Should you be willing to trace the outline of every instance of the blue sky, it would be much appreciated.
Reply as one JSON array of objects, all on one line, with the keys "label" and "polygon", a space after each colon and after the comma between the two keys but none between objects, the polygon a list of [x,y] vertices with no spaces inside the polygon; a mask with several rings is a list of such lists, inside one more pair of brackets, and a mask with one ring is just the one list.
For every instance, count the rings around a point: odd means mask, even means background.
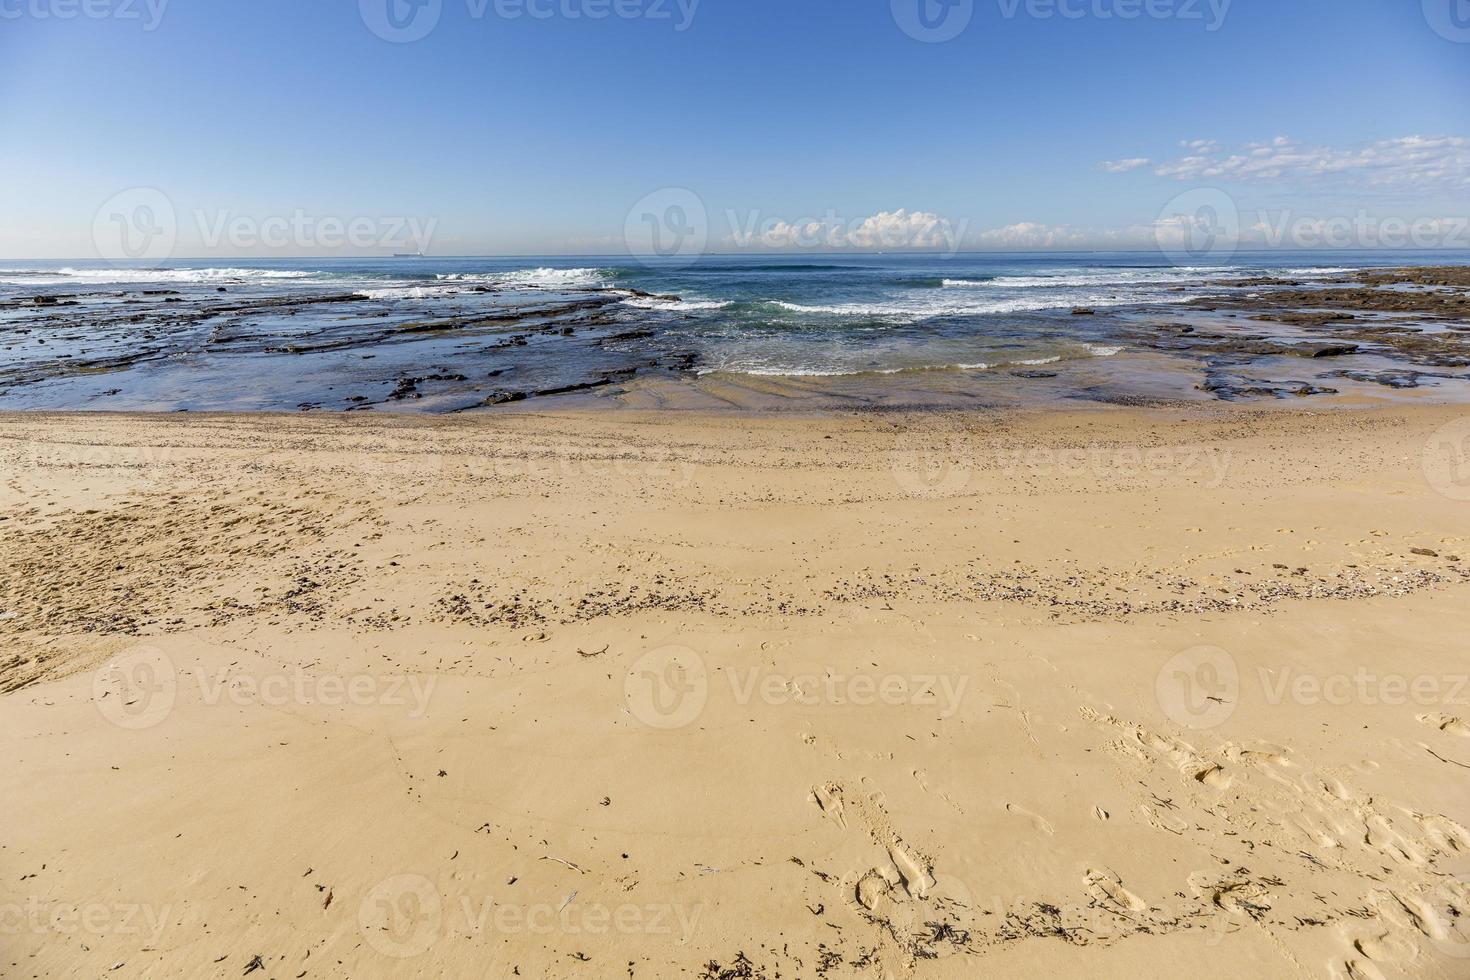
[{"label": "blue sky", "polygon": [[[863,228],[900,228],[922,246],[952,240],[966,247],[1127,247],[1156,227],[1177,194],[1217,188],[1252,228],[1263,211],[1297,223],[1355,216],[1438,222],[1470,213],[1470,0],[976,0],[947,9],[934,0],[438,0],[439,8],[399,8],[411,31],[433,23],[424,38],[400,43],[378,37],[387,0],[0,0],[0,255],[12,258],[93,256],[98,209],[134,188],[156,188],[174,211],[177,254],[307,254],[333,241],[320,222],[410,219],[433,231],[428,250],[441,254],[619,253],[634,204],[667,188],[688,189],[704,210],[710,249],[781,248],[806,239],[794,230],[815,221],[818,240],[864,248]],[[909,36],[920,2],[950,39],[934,44]],[[292,217],[296,227],[280,247],[255,242],[263,221]],[[334,250],[373,253],[377,241]]]}]

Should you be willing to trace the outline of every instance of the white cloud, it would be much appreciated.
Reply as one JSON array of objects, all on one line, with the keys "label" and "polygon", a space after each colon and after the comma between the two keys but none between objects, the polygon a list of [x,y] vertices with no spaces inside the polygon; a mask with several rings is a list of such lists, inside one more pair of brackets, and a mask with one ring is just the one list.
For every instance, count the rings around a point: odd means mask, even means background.
[{"label": "white cloud", "polygon": [[1211,141],[1197,140],[1183,143],[1188,155],[1155,165],[1156,176],[1187,181],[1217,180],[1224,181],[1324,180],[1369,186],[1470,188],[1470,138],[1448,136],[1410,136],[1346,148],[1302,145],[1284,136],[1227,151]]},{"label": "white cloud", "polygon": [[736,229],[724,241],[731,246],[776,249],[814,248],[899,249],[908,248],[923,249],[956,246],[968,222],[955,223],[934,213],[901,209],[848,221],[831,212],[821,218],[802,218],[792,221],[775,217],[762,220],[758,214],[748,214],[743,221],[733,211],[727,215],[731,226]]},{"label": "white cloud", "polygon": [[1152,161],[1148,158],[1133,158],[1117,161],[1106,161],[1099,165],[1106,172],[1118,174],[1131,172],[1141,169],[1150,165]]},{"label": "white cloud", "polygon": [[1035,222],[1022,222],[999,228],[986,230],[979,233],[977,237],[979,243],[986,247],[1023,250],[1056,248],[1081,245],[1087,242],[1091,232],[1065,225],[1051,225]]}]

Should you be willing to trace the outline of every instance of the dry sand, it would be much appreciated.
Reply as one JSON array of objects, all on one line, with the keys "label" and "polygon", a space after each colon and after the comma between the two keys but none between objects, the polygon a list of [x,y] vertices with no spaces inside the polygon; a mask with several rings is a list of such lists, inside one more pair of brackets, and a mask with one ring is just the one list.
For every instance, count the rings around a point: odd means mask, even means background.
[{"label": "dry sand", "polygon": [[0,751],[0,975],[7,977],[1221,977],[1470,977],[1470,420],[1463,410],[1411,407],[1361,411],[1096,410],[1077,414],[772,417],[615,413],[445,419],[0,416]]}]

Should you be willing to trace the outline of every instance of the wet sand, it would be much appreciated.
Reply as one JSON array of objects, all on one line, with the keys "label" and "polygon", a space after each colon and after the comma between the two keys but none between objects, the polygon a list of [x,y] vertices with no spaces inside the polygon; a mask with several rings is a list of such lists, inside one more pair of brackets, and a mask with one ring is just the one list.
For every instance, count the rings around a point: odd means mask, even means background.
[{"label": "wet sand", "polygon": [[7,976],[976,977],[1464,977],[1470,954],[1470,705],[1464,638],[1470,634],[1470,417],[1454,406],[1318,412],[1258,411],[1215,402],[1174,408],[799,415],[677,412],[505,413],[470,417],[0,415],[0,638],[0,799],[0,972]]}]

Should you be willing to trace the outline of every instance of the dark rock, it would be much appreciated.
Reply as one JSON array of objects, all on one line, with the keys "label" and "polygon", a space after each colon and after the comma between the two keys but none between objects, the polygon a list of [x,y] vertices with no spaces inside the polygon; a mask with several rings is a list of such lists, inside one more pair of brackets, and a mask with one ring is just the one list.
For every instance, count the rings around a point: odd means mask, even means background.
[{"label": "dark rock", "polygon": [[565,394],[597,388],[614,383],[614,378],[604,377],[591,381],[536,391],[536,396],[543,397]]},{"label": "dark rock", "polygon": [[1274,381],[1242,377],[1228,377],[1221,376],[1209,378],[1197,387],[1201,390],[1213,393],[1217,398],[1228,401],[1256,397],[1304,397],[1320,394],[1337,394],[1337,389],[1313,385],[1302,381]]}]

